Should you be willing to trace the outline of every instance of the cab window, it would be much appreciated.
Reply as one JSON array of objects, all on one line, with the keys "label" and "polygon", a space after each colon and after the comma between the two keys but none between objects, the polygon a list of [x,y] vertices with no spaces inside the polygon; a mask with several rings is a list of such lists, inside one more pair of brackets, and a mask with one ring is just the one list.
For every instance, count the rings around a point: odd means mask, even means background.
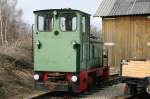
[{"label": "cab window", "polygon": [[38,15],[38,30],[41,32],[47,32],[52,31],[53,27],[53,15],[49,13],[43,13],[45,14]]},{"label": "cab window", "polygon": [[86,29],[86,18],[84,17],[82,17],[82,32],[85,33],[86,32],[85,27]]},{"label": "cab window", "polygon": [[77,27],[77,17],[75,13],[61,13],[60,18],[60,27],[61,31],[76,31]]}]

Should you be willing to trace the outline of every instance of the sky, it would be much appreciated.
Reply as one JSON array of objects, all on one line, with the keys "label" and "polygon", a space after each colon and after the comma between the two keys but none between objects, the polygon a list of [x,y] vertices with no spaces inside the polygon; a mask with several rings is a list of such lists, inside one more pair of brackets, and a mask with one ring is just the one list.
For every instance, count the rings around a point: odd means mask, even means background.
[{"label": "sky", "polygon": [[46,9],[53,9],[68,8],[80,10],[88,13],[91,14],[91,24],[95,26],[100,30],[101,28],[101,18],[93,18],[93,16],[95,13],[97,9],[101,2],[101,0],[18,0],[18,3],[17,8],[21,8],[22,9],[24,14],[23,15],[23,19],[24,21],[29,23],[32,24],[34,23],[34,16],[33,11],[37,10]]}]

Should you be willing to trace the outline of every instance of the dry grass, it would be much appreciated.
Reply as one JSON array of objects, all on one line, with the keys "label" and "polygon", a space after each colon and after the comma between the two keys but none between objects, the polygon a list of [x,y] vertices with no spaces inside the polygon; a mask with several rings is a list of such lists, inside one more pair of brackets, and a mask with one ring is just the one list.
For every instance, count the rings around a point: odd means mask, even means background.
[{"label": "dry grass", "polygon": [[32,92],[33,82],[32,75],[33,71],[32,54],[32,45],[31,40],[27,39],[28,40],[18,40],[17,42],[10,45],[2,46],[0,46],[0,98],[5,99],[5,98],[8,99],[11,97],[19,95],[23,96],[26,93],[30,93]]}]

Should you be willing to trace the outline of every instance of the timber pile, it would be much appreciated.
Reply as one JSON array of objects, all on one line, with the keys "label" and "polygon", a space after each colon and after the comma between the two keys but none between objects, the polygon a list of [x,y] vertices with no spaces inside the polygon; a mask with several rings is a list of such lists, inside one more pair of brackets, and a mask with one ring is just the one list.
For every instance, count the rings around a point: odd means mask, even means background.
[{"label": "timber pile", "polygon": [[150,75],[150,61],[132,61],[128,62],[122,65],[122,76],[131,77],[136,78],[140,78],[149,77]]}]

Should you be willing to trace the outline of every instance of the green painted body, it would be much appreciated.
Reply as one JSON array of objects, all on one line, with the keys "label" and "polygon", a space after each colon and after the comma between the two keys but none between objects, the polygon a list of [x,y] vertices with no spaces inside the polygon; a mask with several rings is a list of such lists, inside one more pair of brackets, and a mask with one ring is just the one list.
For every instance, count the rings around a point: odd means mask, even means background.
[{"label": "green painted body", "polygon": [[[37,72],[43,71],[50,72],[77,72],[89,69],[95,67],[95,66],[98,67],[102,66],[102,60],[103,44],[99,42],[95,41],[90,41],[90,15],[77,10],[62,10],[64,9],[58,10],[59,9],[55,9],[51,10],[35,11],[35,24],[34,43],[34,71]],[[60,30],[60,24],[59,26],[60,21],[58,17],[57,19],[54,15],[53,27],[52,31],[48,32],[40,32],[37,28],[37,20],[38,14],[42,12],[42,13],[47,12],[53,13],[53,11],[66,12],[71,12],[76,14],[77,18],[77,27],[76,31],[70,32],[64,32]],[[82,33],[82,29],[81,16],[83,16],[83,15],[87,18],[86,22],[85,33]],[[76,41],[80,46],[78,48],[74,48],[72,41]],[[36,43],[38,41],[39,41],[41,45],[41,46],[39,49]],[[55,33],[56,31],[60,33],[57,35],[55,35]],[[94,45],[94,50],[93,48]]]}]

